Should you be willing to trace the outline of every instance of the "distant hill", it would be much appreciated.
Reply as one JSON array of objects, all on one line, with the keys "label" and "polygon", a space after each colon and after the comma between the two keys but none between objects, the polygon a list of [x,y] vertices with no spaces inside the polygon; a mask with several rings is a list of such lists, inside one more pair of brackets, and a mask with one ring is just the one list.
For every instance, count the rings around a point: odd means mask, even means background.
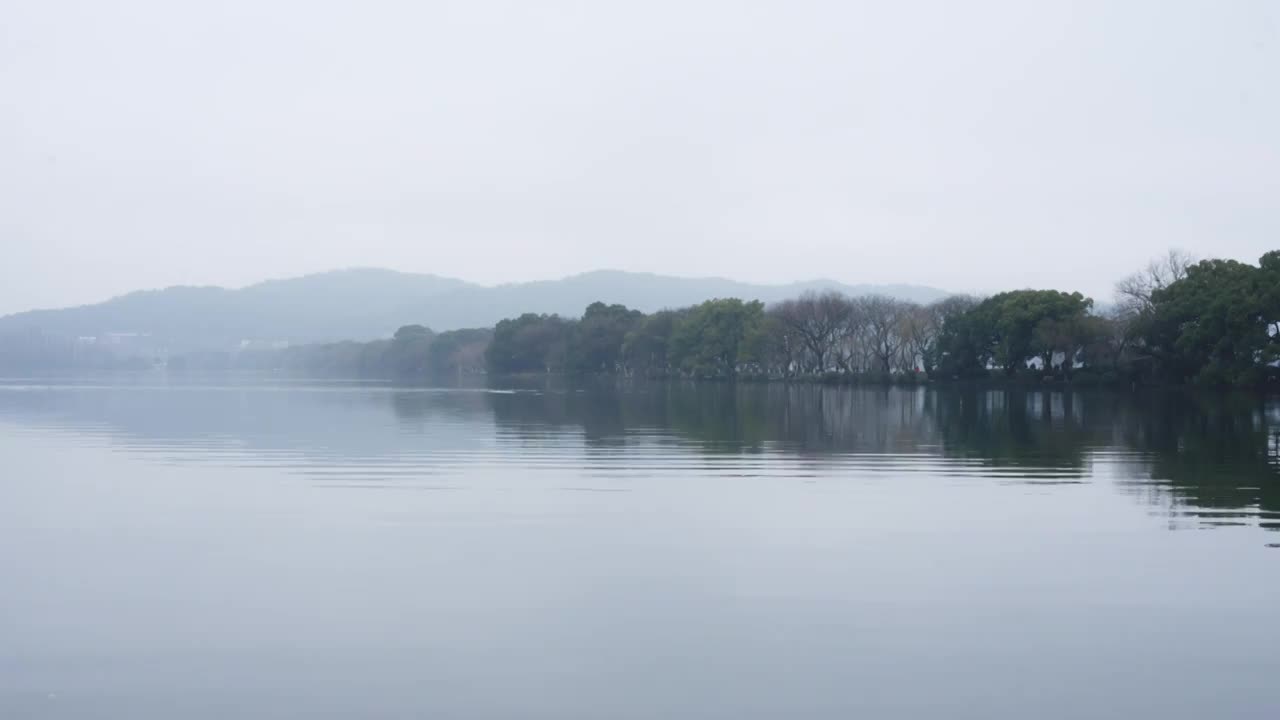
[{"label": "distant hill", "polygon": [[590,302],[620,303],[647,312],[690,305],[715,297],[738,297],[771,303],[812,290],[834,289],[853,295],[877,293],[926,303],[948,295],[939,289],[909,285],[844,285],[827,279],[782,285],[757,285],[720,278],[682,278],[643,273],[597,271],[554,280],[487,287],[445,277],[377,269],[349,269],[265,282],[240,289],[183,286],[127,294],[98,304],[63,309],[31,311],[0,317],[0,333],[35,329],[62,337],[129,338],[132,345],[145,338],[145,345],[174,352],[231,349],[245,343],[299,343],[386,338],[402,325],[418,323],[439,331],[468,327],[491,326],[501,319],[526,312],[553,313],[577,317]]}]

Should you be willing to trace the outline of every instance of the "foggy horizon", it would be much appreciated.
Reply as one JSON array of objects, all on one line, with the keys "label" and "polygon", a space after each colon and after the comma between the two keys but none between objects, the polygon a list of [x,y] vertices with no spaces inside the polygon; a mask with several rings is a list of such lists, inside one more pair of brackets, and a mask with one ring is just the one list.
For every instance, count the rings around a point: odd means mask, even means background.
[{"label": "foggy horizon", "polygon": [[[691,280],[726,280],[731,282],[763,286],[786,286],[803,283],[828,281],[849,286],[911,286],[943,291],[952,294],[965,294],[970,291],[935,287],[913,282],[867,282],[820,275],[776,281],[754,281],[720,275],[691,275],[674,272],[635,271],[618,268],[603,268],[567,273],[559,276],[496,282],[482,282],[460,277],[431,272],[419,272],[381,266],[358,266],[354,265],[310,272],[259,278],[241,284],[195,283],[178,283],[152,287],[140,287],[109,296],[69,305],[24,308],[8,311],[0,309],[0,317],[19,314],[31,311],[63,309],[106,302],[136,292],[157,291],[180,287],[213,287],[231,290],[238,290],[266,283],[291,280],[310,276],[362,271],[389,272],[407,275],[420,275],[460,281],[481,288],[497,288],[505,286],[544,282],[555,282],[579,276],[601,273],[619,273]],[[608,301],[608,296],[600,299]]]},{"label": "foggy horizon", "polygon": [[[615,267],[602,267],[578,270],[525,279],[486,281],[428,270],[411,270],[386,266],[357,264],[344,266],[252,278],[234,283],[206,282],[171,282],[153,286],[129,288],[118,292],[71,302],[24,307],[7,308],[0,299],[0,317],[33,311],[62,309],[97,304],[137,292],[155,291],[178,287],[215,287],[230,290],[237,290],[269,282],[295,279],[308,276],[355,271],[387,271],[409,275],[425,275],[460,281],[483,288],[490,288],[541,282],[554,282],[582,275],[613,272],[694,280],[723,280],[760,286],[783,286],[819,281],[828,281],[851,286],[911,286],[939,290],[949,294],[982,297],[1005,291],[1031,288],[1006,282],[988,289],[968,287],[943,287],[909,279],[866,279],[842,277],[833,273],[821,274],[820,270],[809,276],[777,279],[752,279],[713,273],[698,274],[675,271],[637,270]],[[1090,293],[1076,286],[1052,288],[1069,292],[1080,292],[1100,305],[1108,305],[1114,300],[1115,286],[1122,278],[1118,277],[1109,283],[1103,283],[1100,293]],[[1238,257],[1233,259],[1243,262],[1255,262],[1258,258]],[[1169,248],[1178,252],[1182,248]],[[1135,266],[1134,271],[1143,269]]]},{"label": "foggy horizon", "polygon": [[994,2],[960,9],[938,1],[893,7],[819,2],[782,6],[712,2],[687,5],[529,7],[514,3],[356,5],[234,2],[194,8],[144,0],[117,4],[8,3],[0,32],[0,232],[6,239],[0,273],[0,313],[92,303],[135,290],[181,285],[243,286],[257,281],[357,266],[430,273],[488,285],[550,279],[603,268],[773,284],[825,276],[847,283],[907,283],[982,294],[1020,286],[1075,290],[1105,302],[1115,282],[1173,246],[1196,255],[1254,262],[1280,235],[1274,199],[1280,189],[1280,101],[1272,90],[1280,56],[1275,8],[1264,2],[1090,3],[1055,9]]}]

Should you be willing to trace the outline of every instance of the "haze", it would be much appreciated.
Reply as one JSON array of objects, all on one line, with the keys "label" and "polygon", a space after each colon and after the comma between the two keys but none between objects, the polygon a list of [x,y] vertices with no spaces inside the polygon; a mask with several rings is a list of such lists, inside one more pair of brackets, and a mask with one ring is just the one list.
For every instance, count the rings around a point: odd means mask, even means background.
[{"label": "haze", "polygon": [[1168,248],[1253,261],[1280,238],[1280,56],[1277,6],[1268,2],[982,3],[774,3],[62,2],[9,0],[0,11],[0,313],[94,301],[135,289],[180,284],[242,285],[262,279],[351,266],[380,266],[490,283],[542,279],[603,267],[778,283],[822,276],[850,283],[912,283],[979,292],[1023,285],[1081,291],[1106,298],[1114,281]]}]

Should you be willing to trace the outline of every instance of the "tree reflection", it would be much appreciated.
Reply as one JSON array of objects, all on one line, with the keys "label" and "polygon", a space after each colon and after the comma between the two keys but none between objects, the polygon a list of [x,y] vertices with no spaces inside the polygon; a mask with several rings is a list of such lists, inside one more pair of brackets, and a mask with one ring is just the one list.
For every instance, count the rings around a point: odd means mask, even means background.
[{"label": "tree reflection", "polygon": [[636,442],[679,442],[705,453],[781,452],[810,455],[863,453],[926,454],[969,461],[1034,478],[1047,471],[1083,478],[1099,462],[1124,463],[1125,491],[1217,523],[1229,523],[1233,515],[1255,517],[1263,527],[1280,528],[1280,403],[1265,398],[1173,393],[1131,394],[1030,389],[928,388],[842,388],[803,384],[609,382],[603,384],[546,386],[541,392],[488,396],[497,424],[511,432],[542,432],[550,427],[580,431],[587,447],[614,447]]},{"label": "tree reflection", "polygon": [[[175,458],[248,456],[293,465],[375,464],[410,457],[425,463],[433,457],[455,458],[470,452],[520,452],[521,444],[559,446],[612,455],[652,445],[716,456],[771,453],[817,459],[880,455],[907,463],[923,460],[1010,480],[1110,478],[1123,492],[1168,511],[1173,518],[1192,517],[1204,524],[1254,523],[1280,530],[1280,398],[1172,393],[1129,394],[1031,389],[836,387],[808,384],[596,382],[575,385],[542,376],[496,393],[476,388],[457,391],[358,385],[261,385],[70,387],[6,392],[0,405],[0,419],[94,436],[134,449],[171,451]],[[494,435],[517,441],[514,447],[494,449]]]},{"label": "tree reflection", "polygon": [[1116,421],[1119,439],[1123,446],[1150,457],[1149,482],[1189,508],[1189,512],[1221,524],[1230,524],[1233,519],[1256,515],[1261,526],[1280,530],[1280,409],[1276,402],[1253,396],[1193,395],[1149,395],[1125,406]]}]

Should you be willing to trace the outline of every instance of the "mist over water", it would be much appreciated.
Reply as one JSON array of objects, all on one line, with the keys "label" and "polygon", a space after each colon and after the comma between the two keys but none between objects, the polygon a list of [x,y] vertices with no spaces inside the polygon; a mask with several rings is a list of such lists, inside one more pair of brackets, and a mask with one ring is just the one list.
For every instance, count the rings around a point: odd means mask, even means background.
[{"label": "mist over water", "polygon": [[7,383],[0,385],[0,577],[0,715],[7,717],[741,717],[1275,717],[1280,561],[1280,401],[1247,396],[913,388],[850,389],[803,385],[542,382],[503,388],[411,388],[359,383]]}]

